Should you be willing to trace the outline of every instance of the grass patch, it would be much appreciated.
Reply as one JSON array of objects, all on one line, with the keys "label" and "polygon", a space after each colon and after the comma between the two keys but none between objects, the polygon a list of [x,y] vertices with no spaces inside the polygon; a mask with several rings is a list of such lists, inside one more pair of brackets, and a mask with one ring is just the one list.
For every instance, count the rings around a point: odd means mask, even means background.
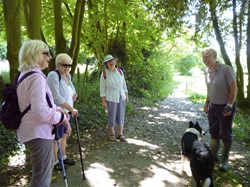
[{"label": "grass patch", "polygon": [[206,96],[203,94],[195,93],[189,90],[188,89],[185,93],[188,95],[188,99],[192,101],[194,103],[204,103],[206,99]]},{"label": "grass patch", "polygon": [[233,127],[233,134],[239,139],[247,142],[250,143],[250,128],[249,123],[250,119],[249,112],[250,112],[249,110],[247,111],[240,111],[236,112],[236,114]]}]

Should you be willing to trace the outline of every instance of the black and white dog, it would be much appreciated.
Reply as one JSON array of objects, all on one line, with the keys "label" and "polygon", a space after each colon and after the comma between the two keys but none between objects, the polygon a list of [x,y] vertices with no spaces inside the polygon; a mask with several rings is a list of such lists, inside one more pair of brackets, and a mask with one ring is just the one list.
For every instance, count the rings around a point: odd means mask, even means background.
[{"label": "black and white dog", "polygon": [[202,129],[199,125],[197,121],[195,125],[191,120],[189,123],[189,127],[185,132],[182,138],[181,145],[182,153],[181,157],[182,167],[182,171],[184,171],[184,166],[187,159],[190,161],[190,166],[193,178],[194,178],[197,187],[213,187],[213,175],[214,163],[212,154],[208,146],[200,141],[202,134]]}]

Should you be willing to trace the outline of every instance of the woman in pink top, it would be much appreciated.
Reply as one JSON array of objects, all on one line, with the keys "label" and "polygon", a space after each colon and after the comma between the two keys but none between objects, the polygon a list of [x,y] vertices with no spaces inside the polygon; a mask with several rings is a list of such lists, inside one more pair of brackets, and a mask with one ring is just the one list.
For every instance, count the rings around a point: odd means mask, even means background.
[{"label": "woman in pink top", "polygon": [[[16,132],[21,143],[24,143],[27,150],[29,149],[32,168],[32,178],[30,183],[30,187],[49,187],[51,183],[53,164],[53,142],[54,136],[52,133],[53,125],[62,124],[66,126],[68,135],[71,133],[71,128],[68,121],[68,115],[63,112],[63,110],[55,105],[51,92],[47,84],[46,76],[42,72],[48,65],[51,59],[48,46],[43,42],[39,40],[28,40],[22,44],[19,54],[19,71],[21,72],[19,79],[27,72],[34,71],[34,73],[28,77],[18,86],[17,93],[20,111],[23,111],[31,103],[31,108],[23,117],[19,128]],[[52,106],[51,108],[45,95],[47,95]]]}]

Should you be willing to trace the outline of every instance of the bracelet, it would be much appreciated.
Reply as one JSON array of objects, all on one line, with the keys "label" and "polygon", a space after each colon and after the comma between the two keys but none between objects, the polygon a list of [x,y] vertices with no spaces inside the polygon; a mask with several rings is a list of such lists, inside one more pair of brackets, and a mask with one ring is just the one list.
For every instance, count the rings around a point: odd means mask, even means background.
[{"label": "bracelet", "polygon": [[231,109],[233,105],[228,103],[227,102],[227,107],[228,105]]}]

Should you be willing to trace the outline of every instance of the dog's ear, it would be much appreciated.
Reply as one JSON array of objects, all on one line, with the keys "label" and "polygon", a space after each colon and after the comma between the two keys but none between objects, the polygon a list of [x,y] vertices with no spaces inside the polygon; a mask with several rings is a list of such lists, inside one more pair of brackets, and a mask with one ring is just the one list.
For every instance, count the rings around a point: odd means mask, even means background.
[{"label": "dog's ear", "polygon": [[200,123],[196,122],[195,127],[200,133],[202,133],[202,129],[199,124]]},{"label": "dog's ear", "polygon": [[201,128],[198,122],[196,122],[195,127],[197,129],[201,129]]},{"label": "dog's ear", "polygon": [[191,120],[189,123],[189,128],[193,128],[194,126],[194,124]]}]

